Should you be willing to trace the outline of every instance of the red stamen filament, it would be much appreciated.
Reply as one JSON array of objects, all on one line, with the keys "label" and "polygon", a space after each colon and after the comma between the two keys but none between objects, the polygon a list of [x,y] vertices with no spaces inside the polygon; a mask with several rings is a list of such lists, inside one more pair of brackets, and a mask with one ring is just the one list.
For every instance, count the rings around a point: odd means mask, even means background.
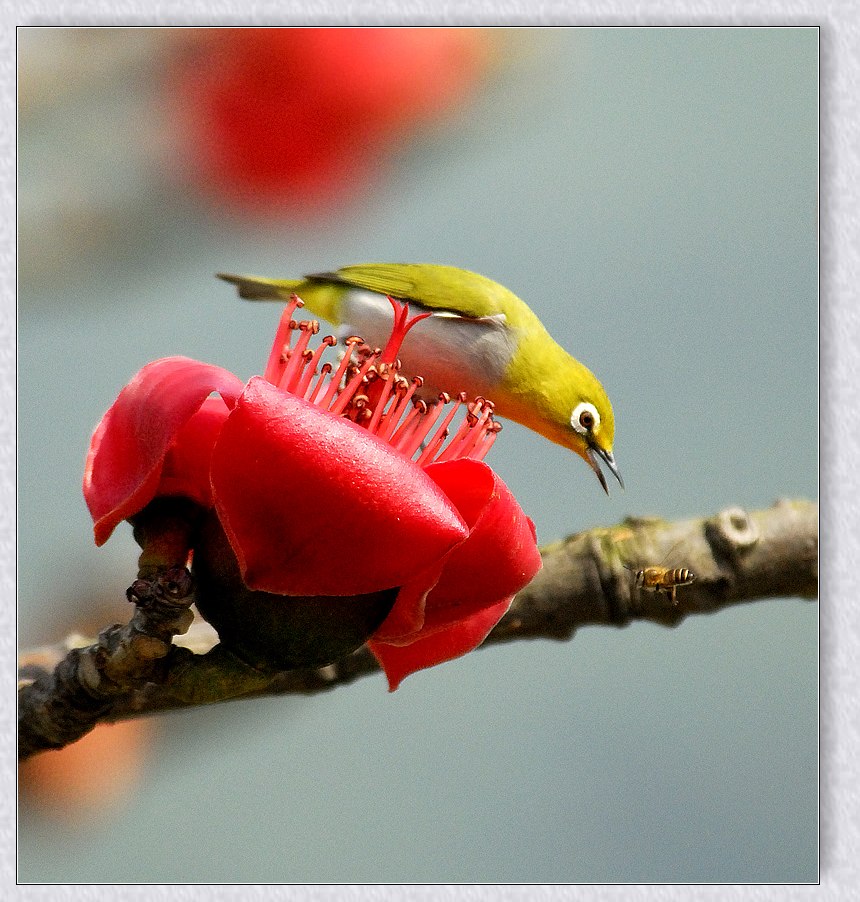
[{"label": "red stamen filament", "polygon": [[357,372],[351,377],[344,388],[338,395],[336,399],[329,408],[332,413],[336,415],[343,413],[349,403],[361,385],[365,376],[368,372],[376,359],[374,355],[370,355],[361,365]]},{"label": "red stamen filament", "polygon": [[[314,320],[295,323],[291,316],[303,302],[293,294],[281,317],[265,372],[266,379],[283,389],[337,416],[343,416],[360,425],[408,457],[413,457],[424,442],[424,447],[415,462],[419,465],[465,458],[482,460],[494,443],[501,428],[493,419],[493,404],[480,396],[468,405],[468,412],[452,436],[450,426],[468,396],[462,392],[437,426],[443,410],[452,399],[444,392],[431,406],[413,397],[424,385],[419,375],[408,381],[399,375],[400,363],[396,356],[408,331],[418,322],[431,314],[426,312],[410,318],[408,306],[389,298],[394,308],[394,322],[391,335],[383,350],[373,349],[356,336],[345,341],[347,348],[336,369],[328,362],[318,366],[323,353],[337,342],[332,336],[326,336],[314,350],[308,350],[310,339],[319,332],[319,323]],[[300,332],[295,348],[291,348],[290,333],[293,329]]]},{"label": "red stamen filament", "polygon": [[[382,420],[376,434],[385,441],[389,439],[410,403],[415,391],[423,385],[423,379],[415,376],[408,384],[403,377],[398,377],[398,384],[395,388],[395,400]],[[405,390],[401,390],[398,386],[406,384]]]},{"label": "red stamen filament", "polygon": [[286,360],[286,353],[290,349],[291,330],[294,328],[292,324],[292,316],[296,309],[302,307],[303,303],[294,293],[282,312],[263,377],[273,385],[278,385]]},{"label": "red stamen filament", "polygon": [[421,400],[413,402],[413,408],[408,412],[400,425],[388,440],[392,446],[407,456],[411,456],[420,444],[420,437],[411,452],[406,450],[410,438],[418,427],[422,419],[427,415],[428,409],[427,404]]},{"label": "red stamen filament", "polygon": [[307,399],[310,403],[315,403],[318,395],[328,375],[332,373],[333,367],[329,362],[325,362],[320,369],[320,375],[312,391],[308,394]]},{"label": "red stamen filament", "polygon": [[439,417],[444,407],[450,401],[450,397],[446,394],[441,396],[439,401],[429,407],[423,402],[418,402],[421,406],[419,410],[419,417],[413,421],[412,425],[408,432],[399,430],[395,434],[392,439],[392,443],[404,454],[408,457],[412,457],[418,449]]},{"label": "red stamen filament", "polygon": [[322,408],[328,408],[338,389],[346,371],[351,363],[353,350],[354,346],[362,343],[361,339],[355,336],[347,338],[345,342],[347,349],[340,361],[338,368],[331,380],[322,398],[317,404]]},{"label": "red stamen filament", "polygon": [[[382,381],[382,386],[378,393],[378,397],[373,399],[374,408],[373,413],[367,428],[372,432],[376,433],[385,407],[395,386],[399,361],[392,364],[380,364],[378,381]],[[396,406],[397,402],[396,397],[392,403],[392,407]]]},{"label": "red stamen filament", "polygon": [[495,441],[502,427],[500,423],[493,422],[491,427],[482,438],[480,442],[469,456],[472,459],[479,460],[483,460]]},{"label": "red stamen filament", "polygon": [[455,415],[466,399],[465,393],[460,393],[455,404],[421,454],[416,462],[420,465],[431,462],[437,451],[442,445],[449,434],[449,426]]},{"label": "red stamen filament", "polygon": [[319,332],[319,321],[311,320],[300,322],[295,326],[301,333],[294,349],[289,352],[287,364],[280,378],[279,387],[285,390],[295,394],[295,385],[306,362],[304,355],[312,336]]},{"label": "red stamen filament", "polygon": [[454,458],[468,457],[485,433],[488,420],[492,413],[492,405],[488,404],[483,398],[478,398],[469,408],[469,412],[452,439],[437,458],[437,462]]},{"label": "red stamen filament", "polygon": [[317,371],[317,364],[324,351],[335,344],[337,339],[330,335],[324,337],[318,347],[312,353],[305,352],[307,361],[300,379],[297,381],[294,393],[300,397],[307,397],[309,387],[313,377]]}]

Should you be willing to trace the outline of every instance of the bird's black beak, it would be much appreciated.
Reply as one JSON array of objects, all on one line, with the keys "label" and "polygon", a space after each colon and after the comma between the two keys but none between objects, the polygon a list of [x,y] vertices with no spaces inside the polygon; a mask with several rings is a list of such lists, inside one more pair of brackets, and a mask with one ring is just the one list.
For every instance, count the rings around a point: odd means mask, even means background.
[{"label": "bird's black beak", "polygon": [[599,461],[605,463],[608,468],[618,481],[622,489],[624,488],[623,480],[619,471],[612,453],[601,448],[595,444],[589,444],[586,452],[588,460],[606,494],[609,495],[609,489],[604,475],[601,469]]}]

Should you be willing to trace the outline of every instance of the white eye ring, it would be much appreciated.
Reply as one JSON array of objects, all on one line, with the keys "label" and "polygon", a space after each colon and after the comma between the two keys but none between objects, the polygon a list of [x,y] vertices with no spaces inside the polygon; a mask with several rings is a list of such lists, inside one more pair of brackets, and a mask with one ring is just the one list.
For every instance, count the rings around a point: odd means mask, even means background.
[{"label": "white eye ring", "polygon": [[588,402],[580,402],[572,412],[570,422],[575,431],[584,435],[596,430],[600,423],[600,416],[594,405]]}]

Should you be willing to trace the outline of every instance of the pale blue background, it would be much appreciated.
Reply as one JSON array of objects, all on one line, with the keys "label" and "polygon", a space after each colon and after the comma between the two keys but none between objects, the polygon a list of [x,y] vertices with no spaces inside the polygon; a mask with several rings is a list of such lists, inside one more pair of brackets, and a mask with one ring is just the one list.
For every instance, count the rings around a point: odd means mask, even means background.
[{"label": "pale blue background", "polygon": [[[512,59],[453,129],[401,154],[396,169],[360,208],[324,227],[256,225],[218,219],[154,185],[133,134],[123,127],[137,73],[105,82],[68,105],[65,122],[43,113],[22,120],[19,363],[20,640],[24,646],[57,638],[81,619],[68,600],[103,593],[121,599],[137,553],[126,530],[96,551],[80,490],[82,460],[91,428],[131,373],[153,357],[182,352],[250,376],[263,362],[277,310],[240,304],[211,274],[221,268],[287,275],[370,259],[448,261],[492,275],[528,299],[558,339],[598,371],[616,405],[618,458],[629,489],[607,500],[582,462],[519,427],[508,426],[490,459],[536,521],[541,542],[633,513],[696,517],[733,503],[759,508],[782,496],[817,495],[817,29],[547,30],[522,33]],[[138,792],[111,820],[70,832],[31,812],[22,812],[19,861],[24,882],[811,881],[817,877],[817,606],[779,599],[688,621],[673,631],[650,625],[582,630],[571,643],[525,642],[485,651],[411,678],[392,696],[378,676],[315,698],[262,700],[169,715]],[[56,188],[78,185],[102,198],[111,240],[89,252],[75,244],[77,222],[61,219]],[[41,52],[37,35],[21,54]]]}]

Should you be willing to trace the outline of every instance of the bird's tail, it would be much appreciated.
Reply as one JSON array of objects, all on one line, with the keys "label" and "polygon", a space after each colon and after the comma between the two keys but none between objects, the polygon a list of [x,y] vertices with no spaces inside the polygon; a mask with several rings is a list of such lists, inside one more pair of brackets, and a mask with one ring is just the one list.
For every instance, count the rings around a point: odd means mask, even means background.
[{"label": "bird's tail", "polygon": [[271,279],[253,276],[247,276],[224,273],[218,273],[218,278],[222,279],[237,286],[239,296],[244,299],[255,300],[280,300],[287,301],[303,284],[304,280],[297,279],[293,280]]},{"label": "bird's tail", "polygon": [[239,296],[243,299],[287,302],[294,293],[298,295],[311,313],[336,325],[340,325],[339,307],[340,300],[345,290],[345,286],[329,281],[314,278],[298,279],[272,279],[260,277],[219,273],[218,277],[237,286]]}]

